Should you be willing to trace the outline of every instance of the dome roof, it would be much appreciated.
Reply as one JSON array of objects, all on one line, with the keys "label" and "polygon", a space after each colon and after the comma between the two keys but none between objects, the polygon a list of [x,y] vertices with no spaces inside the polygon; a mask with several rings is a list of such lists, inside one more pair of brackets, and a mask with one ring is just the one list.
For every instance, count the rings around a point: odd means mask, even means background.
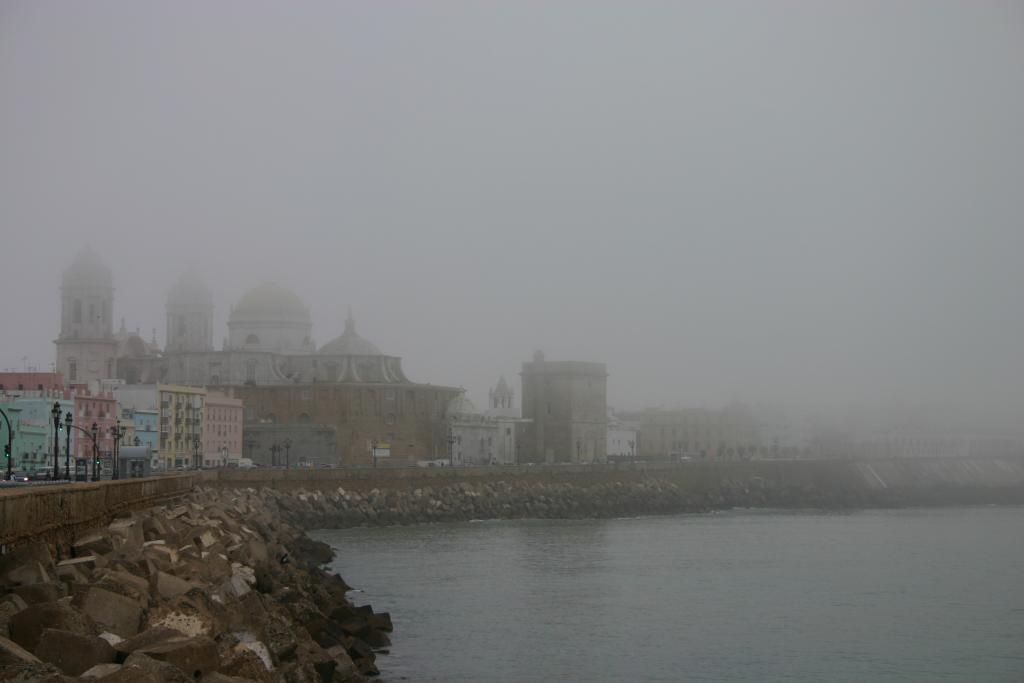
[{"label": "dome roof", "polygon": [[468,397],[464,391],[450,400],[447,407],[447,414],[449,417],[459,415],[477,415],[478,411],[475,405]]},{"label": "dome roof", "polygon": [[229,317],[229,323],[233,322],[257,320],[262,321],[312,323],[309,311],[295,293],[275,283],[265,283],[248,290],[233,308]]},{"label": "dome roof", "polygon": [[202,279],[191,270],[189,273],[183,274],[174,286],[168,291],[167,306],[172,307],[212,307],[212,294]]},{"label": "dome roof", "polygon": [[63,273],[62,285],[77,287],[113,287],[113,282],[111,270],[105,266],[93,249],[87,247],[79,252],[73,261]]},{"label": "dome roof", "polygon": [[384,355],[376,346],[359,335],[355,329],[355,323],[350,310],[345,323],[345,329],[342,335],[327,343],[319,350],[319,354],[343,356],[379,356]]}]

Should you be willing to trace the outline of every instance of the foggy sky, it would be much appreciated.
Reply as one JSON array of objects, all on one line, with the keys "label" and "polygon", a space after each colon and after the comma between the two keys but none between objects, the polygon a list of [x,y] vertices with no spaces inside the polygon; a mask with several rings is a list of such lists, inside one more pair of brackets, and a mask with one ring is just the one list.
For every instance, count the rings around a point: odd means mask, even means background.
[{"label": "foggy sky", "polygon": [[550,358],[607,362],[610,404],[623,408],[771,401],[792,405],[939,405],[1015,425],[1024,404],[1021,354],[1024,223],[1024,7],[1020,2],[865,1],[833,2],[359,2],[6,2],[0,3],[0,220],[3,272],[1,368],[20,368],[23,358],[48,370],[58,329],[60,273],[85,243],[101,250],[116,279],[115,317],[164,342],[164,302],[167,289],[189,266],[204,274],[215,295],[218,349],[230,305],[250,286],[272,280],[293,289],[310,306],[318,345],[341,333],[347,305],[352,305],[360,332],[388,354],[400,355],[412,380],[465,386],[480,405],[500,373],[519,391],[518,366],[539,348]]}]

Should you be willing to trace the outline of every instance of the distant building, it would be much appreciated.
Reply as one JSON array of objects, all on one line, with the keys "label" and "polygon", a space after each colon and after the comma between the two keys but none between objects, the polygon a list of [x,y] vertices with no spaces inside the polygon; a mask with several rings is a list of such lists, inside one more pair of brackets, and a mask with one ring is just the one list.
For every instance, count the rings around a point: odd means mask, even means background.
[{"label": "distant building", "polygon": [[126,428],[125,439],[123,443],[133,445],[137,444],[147,449],[150,456],[152,469],[160,467],[159,452],[159,412],[155,409],[127,408],[121,407],[121,426]]},{"label": "distant building", "polygon": [[127,385],[118,388],[115,393],[122,410],[147,411],[157,410],[159,415],[159,438],[156,461],[160,469],[192,468],[195,464],[194,456],[197,451],[202,458],[203,449],[205,404],[208,394],[205,388],[163,384]]},{"label": "distant building", "polygon": [[48,391],[63,390],[65,386],[63,377],[60,373],[46,372],[0,372],[0,393],[18,393],[26,391]]},{"label": "distant building", "polygon": [[531,421],[523,426],[523,460],[528,462],[565,463],[602,462],[606,460],[607,446],[607,404],[606,399],[607,373],[605,364],[573,361],[547,361],[539,350],[533,360],[522,364],[522,417]]},{"label": "distant building", "polygon": [[70,385],[79,384],[114,376],[117,345],[113,332],[112,311],[114,290],[111,271],[101,263],[93,250],[87,249],[79,253],[63,274],[61,289],[61,322],[59,336],[55,342],[57,349],[57,370]]},{"label": "distant building", "polygon": [[209,392],[205,404],[205,416],[203,449],[204,467],[225,467],[231,462],[237,463],[242,456],[243,432],[243,402],[239,399],[231,398],[215,392]]},{"label": "distant building", "polygon": [[313,424],[248,423],[245,427],[244,456],[260,467],[289,467],[293,468],[314,467],[322,465],[337,465],[336,444],[336,431],[333,426]]},{"label": "distant building", "polygon": [[764,455],[755,420],[741,410],[714,410],[699,408],[665,410],[652,408],[637,412],[623,412],[617,414],[618,418],[639,425],[639,453],[641,457],[656,458],[669,458],[688,457],[710,459],[747,459]]},{"label": "distant building", "polygon": [[[54,402],[59,404],[62,424],[66,413],[75,411],[74,398],[70,391],[34,390],[20,392],[0,392],[0,407],[6,414],[10,422],[12,439],[12,471],[29,473],[53,471],[54,430],[51,412]],[[59,443],[59,466],[62,473],[65,465],[66,434],[62,428],[58,431]],[[3,423],[0,442],[7,444],[7,425]],[[71,446],[74,451],[76,445],[73,429]]]},{"label": "distant building", "polygon": [[638,454],[639,429],[637,424],[623,420],[614,415],[613,411],[609,408],[608,412],[607,433],[607,453],[608,457],[627,458],[635,458]]},{"label": "distant building", "polygon": [[[85,387],[77,387],[74,395],[75,415],[73,424],[91,434],[93,424],[97,425],[96,436],[96,449],[102,460],[106,465],[106,450],[112,450],[112,437],[110,432],[119,416],[115,395],[111,392]],[[93,439],[75,429],[72,434],[74,442],[73,457],[85,459],[91,463],[93,455]]]},{"label": "distant building", "polygon": [[499,462],[497,450],[501,445],[502,434],[498,421],[479,412],[468,397],[463,393],[451,399],[446,410],[451,437],[451,463],[457,465],[482,466]]}]

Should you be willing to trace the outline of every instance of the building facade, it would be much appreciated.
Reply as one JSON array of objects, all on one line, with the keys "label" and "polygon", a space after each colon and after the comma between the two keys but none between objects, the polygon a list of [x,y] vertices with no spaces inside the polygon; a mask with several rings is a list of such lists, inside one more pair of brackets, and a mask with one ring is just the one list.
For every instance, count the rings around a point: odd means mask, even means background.
[{"label": "building facade", "polygon": [[607,422],[607,455],[611,458],[624,459],[637,457],[638,453],[639,430],[637,424],[618,418],[609,407]]},{"label": "building facade", "polygon": [[196,457],[202,458],[204,408],[207,392],[205,388],[159,384],[157,390],[159,395],[160,437],[158,453],[163,469],[188,469],[197,466]]},{"label": "building facade", "polygon": [[205,402],[205,422],[203,426],[204,439],[203,444],[203,464],[207,467],[219,467],[226,466],[231,462],[237,464],[242,455],[243,433],[243,402],[239,399],[233,398],[214,392],[209,392]]},{"label": "building facade", "polygon": [[113,283],[111,271],[101,263],[95,253],[88,249],[81,252],[64,272],[60,289],[61,307],[61,320],[59,336],[55,342],[57,349],[57,370],[70,385],[84,383],[114,376],[117,345],[113,332]]},{"label": "building facade", "polygon": [[573,361],[546,361],[542,352],[537,351],[533,360],[522,364],[522,417],[530,421],[523,425],[522,456],[526,462],[554,463],[574,463],[605,462],[607,452],[607,370],[605,364]]},{"label": "building facade", "polygon": [[252,463],[262,467],[282,467],[299,468],[337,465],[336,433],[334,426],[311,424],[294,424],[248,423],[245,428],[245,455]]},{"label": "building facade", "polygon": [[649,458],[738,459],[747,459],[761,456],[762,448],[755,420],[743,410],[692,408],[667,410],[654,408],[636,412],[617,413],[617,418],[639,425],[639,457]]},{"label": "building facade", "polygon": [[[39,472],[48,473],[53,472],[54,460],[54,430],[51,411],[55,402],[59,404],[62,424],[66,413],[75,412],[74,395],[68,390],[28,390],[21,392],[0,392],[0,408],[6,413],[11,429],[11,471],[31,474]],[[65,466],[65,454],[67,446],[66,433],[62,425],[57,431],[58,443],[58,464],[62,474]],[[0,442],[7,444],[7,424],[3,423]],[[73,429],[71,448],[76,448]]]},{"label": "building facade", "polygon": [[62,391],[65,387],[63,376],[59,373],[43,372],[0,372],[0,395],[7,392],[16,393],[28,391]]},{"label": "building facade", "polygon": [[[80,387],[74,394],[75,417],[73,423],[77,427],[91,434],[93,424],[97,425],[96,436],[96,452],[104,463],[107,451],[112,450],[112,441],[111,428],[115,426],[119,415],[115,396],[113,392]],[[93,439],[74,428],[72,435],[74,444],[73,457],[85,459],[91,463],[93,455]]]}]

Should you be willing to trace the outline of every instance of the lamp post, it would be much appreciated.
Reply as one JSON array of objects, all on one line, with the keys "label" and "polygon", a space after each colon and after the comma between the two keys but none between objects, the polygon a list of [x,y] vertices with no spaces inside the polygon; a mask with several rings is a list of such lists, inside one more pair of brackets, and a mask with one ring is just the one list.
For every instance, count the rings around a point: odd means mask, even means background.
[{"label": "lamp post", "polygon": [[582,446],[581,441],[577,438],[576,445],[577,454],[577,458],[576,462],[579,463],[581,460],[581,450]]},{"label": "lamp post", "polygon": [[449,456],[449,466],[454,466],[454,446],[457,440],[456,436],[454,435],[453,431],[450,427],[447,442],[448,442]]},{"label": "lamp post", "polygon": [[372,467],[376,468],[377,455],[376,453],[378,441],[375,439],[371,441],[371,451]]},{"label": "lamp post", "polygon": [[276,442],[271,445],[270,449],[272,456],[272,466],[277,468],[278,464],[278,455],[281,449],[281,448]]},{"label": "lamp post", "polygon": [[92,466],[93,474],[92,479],[94,482],[99,480],[100,476],[98,447],[97,443],[98,429],[98,425],[95,421],[91,427],[91,433],[93,444],[93,468]]},{"label": "lamp post", "polygon": [[73,425],[73,415],[69,410],[65,416],[66,437],[65,458],[65,479],[71,481],[70,472],[70,444],[71,432]]},{"label": "lamp post", "polygon": [[97,441],[98,431],[98,426],[95,422],[92,424],[91,431],[87,430],[80,426],[68,422],[67,426],[69,434],[72,429],[76,429],[92,439],[93,460],[94,464],[93,471],[93,481],[99,480],[98,467],[99,461]]},{"label": "lamp post", "polygon": [[59,401],[55,401],[52,407],[51,412],[54,428],[54,442],[53,446],[54,460],[54,464],[53,479],[57,481],[60,477],[59,464],[59,433],[61,429],[60,415],[61,411]]},{"label": "lamp post", "polygon": [[12,439],[13,437],[9,420],[5,411],[0,410],[0,415],[2,415],[7,427],[8,433],[7,443],[4,446],[4,455],[6,463],[6,480],[12,480]]},{"label": "lamp post", "polygon": [[200,469],[201,464],[200,461],[200,449],[201,441],[198,436],[193,438],[193,469]]},{"label": "lamp post", "polygon": [[282,443],[285,450],[286,462],[285,468],[290,470],[290,450],[292,443],[290,438],[286,438]]},{"label": "lamp post", "polygon": [[110,433],[114,442],[112,473],[112,480],[119,480],[119,443],[125,432],[125,428],[121,426],[119,418],[113,427],[110,428]]}]

